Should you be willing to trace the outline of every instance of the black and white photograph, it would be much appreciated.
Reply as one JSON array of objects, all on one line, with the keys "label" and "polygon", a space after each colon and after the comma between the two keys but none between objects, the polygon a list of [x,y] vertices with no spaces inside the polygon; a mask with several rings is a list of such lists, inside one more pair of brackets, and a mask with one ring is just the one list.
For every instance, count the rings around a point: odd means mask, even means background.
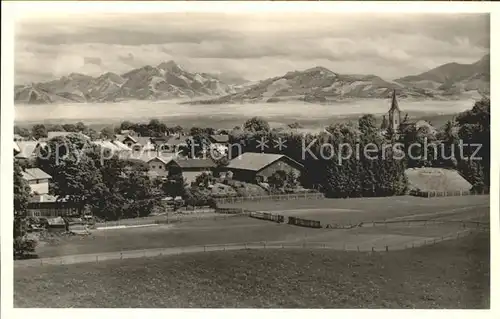
[{"label": "black and white photograph", "polygon": [[11,135],[2,135],[2,144],[13,145],[13,155],[2,154],[2,161],[12,161],[12,185],[2,185],[2,195],[13,185],[13,196],[10,200],[1,223],[13,223],[12,280],[13,308],[172,308],[387,309],[489,309],[493,306],[490,237],[499,225],[490,226],[490,174],[498,193],[490,141],[490,14],[486,12],[307,11],[223,11],[84,11],[78,12],[16,15],[13,25],[13,78],[7,88],[13,93]]}]

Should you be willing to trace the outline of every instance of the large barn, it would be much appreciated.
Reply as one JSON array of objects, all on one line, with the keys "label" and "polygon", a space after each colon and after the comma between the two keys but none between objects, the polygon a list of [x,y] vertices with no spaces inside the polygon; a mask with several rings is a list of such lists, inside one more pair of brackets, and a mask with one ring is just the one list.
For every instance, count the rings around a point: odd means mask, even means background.
[{"label": "large barn", "polygon": [[233,173],[233,179],[248,182],[266,182],[269,177],[277,171],[282,170],[288,172],[293,171],[297,176],[300,175],[303,169],[303,165],[284,155],[278,154],[271,154],[246,152],[231,160],[227,167],[227,170]]}]

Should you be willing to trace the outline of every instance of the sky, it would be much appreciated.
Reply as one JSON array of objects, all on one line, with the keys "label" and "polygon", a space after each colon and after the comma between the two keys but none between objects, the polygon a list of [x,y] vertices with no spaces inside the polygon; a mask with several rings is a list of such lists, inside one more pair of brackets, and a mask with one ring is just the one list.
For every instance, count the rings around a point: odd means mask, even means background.
[{"label": "sky", "polygon": [[272,13],[187,13],[87,14],[32,18],[15,21],[15,83],[20,84],[52,80],[75,72],[96,76],[108,72],[122,73],[147,65],[155,66],[164,61],[174,60],[187,70],[194,72],[222,73],[255,81],[317,66],[323,66],[335,72],[345,74],[375,74],[387,80],[420,73],[449,62],[473,63],[489,52],[489,14],[437,14],[323,13],[286,13],[279,15]]}]

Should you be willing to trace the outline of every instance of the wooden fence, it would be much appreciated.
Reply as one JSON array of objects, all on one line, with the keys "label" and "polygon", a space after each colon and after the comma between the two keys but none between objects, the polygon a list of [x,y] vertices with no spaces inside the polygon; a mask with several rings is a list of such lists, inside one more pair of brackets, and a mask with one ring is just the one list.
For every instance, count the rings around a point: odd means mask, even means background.
[{"label": "wooden fence", "polygon": [[310,220],[303,219],[290,216],[288,218],[288,224],[293,225],[305,227],[316,228],[322,228],[320,221]]},{"label": "wooden fence", "polygon": [[274,222],[283,223],[285,219],[283,215],[274,214],[270,213],[260,212],[250,212],[249,216],[253,218],[259,219],[272,221]]},{"label": "wooden fence", "polygon": [[220,204],[239,203],[249,201],[263,201],[267,200],[276,201],[295,200],[300,199],[324,199],[324,193],[313,193],[303,192],[305,193],[284,194],[274,195],[256,196],[240,197],[236,197],[216,198],[217,203]]},{"label": "wooden fence", "polygon": [[255,242],[202,245],[193,246],[162,248],[157,248],[138,250],[123,251],[104,253],[65,256],[36,259],[14,260],[14,268],[29,267],[37,267],[51,265],[65,265],[81,263],[99,263],[108,260],[114,260],[136,258],[143,258],[163,256],[170,256],[191,253],[197,253],[221,251],[229,251],[240,250],[247,251],[255,249],[282,249],[286,248],[291,249],[324,249],[365,252],[368,253],[383,253],[395,250],[409,249],[414,248],[431,245],[448,240],[457,239],[468,235],[474,232],[473,230],[466,230],[442,236],[412,240],[402,243],[380,242],[376,244],[369,242],[358,243],[338,242],[315,242],[305,241],[301,243],[295,242],[286,243],[282,242]]},{"label": "wooden fence", "polygon": [[422,192],[424,191],[411,190],[408,194],[414,196],[431,198],[440,197],[462,196],[477,195],[488,195],[489,191],[485,190],[481,191],[428,191]]}]

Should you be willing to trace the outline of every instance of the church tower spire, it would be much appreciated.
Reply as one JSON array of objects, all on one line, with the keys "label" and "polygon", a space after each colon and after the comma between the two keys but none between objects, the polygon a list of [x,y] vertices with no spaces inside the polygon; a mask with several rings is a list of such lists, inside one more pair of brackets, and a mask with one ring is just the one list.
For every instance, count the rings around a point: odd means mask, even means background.
[{"label": "church tower spire", "polygon": [[392,128],[393,132],[397,132],[399,128],[401,121],[401,113],[396,96],[396,90],[394,89],[392,97],[391,106],[388,113],[389,121],[389,126]]}]

